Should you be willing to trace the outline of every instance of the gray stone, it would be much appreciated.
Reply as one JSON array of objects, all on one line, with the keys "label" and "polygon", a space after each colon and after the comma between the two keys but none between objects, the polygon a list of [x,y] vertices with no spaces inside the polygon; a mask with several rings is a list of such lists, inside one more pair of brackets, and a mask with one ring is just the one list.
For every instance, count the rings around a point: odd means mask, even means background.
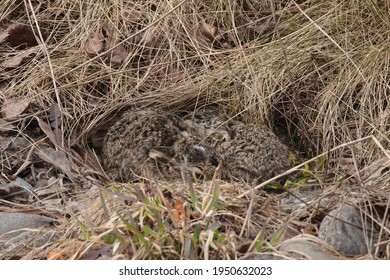
[{"label": "gray stone", "polygon": [[35,249],[44,246],[50,242],[58,239],[58,235],[53,231],[48,230],[47,227],[55,221],[50,218],[34,214],[14,213],[0,213],[0,259],[16,258],[23,257],[31,252]]},{"label": "gray stone", "polygon": [[291,239],[284,241],[281,245],[278,251],[283,254],[287,254],[290,258],[297,259],[322,260],[334,260],[339,259],[336,253],[329,248],[327,248],[326,244],[320,244],[324,242],[313,236],[298,236]]},{"label": "gray stone", "polygon": [[0,245],[2,240],[7,240],[16,236],[23,232],[27,229],[36,229],[54,222],[54,220],[50,218],[38,215],[33,214],[15,213],[0,213]]},{"label": "gray stone", "polygon": [[289,260],[289,258],[283,257],[285,256],[275,254],[267,253],[253,253],[243,258],[243,260]]},{"label": "gray stone", "polygon": [[[319,231],[318,237],[334,247],[339,252],[346,256],[358,256],[366,254],[368,252],[367,245],[367,240],[371,239],[367,236],[363,230],[362,218],[360,212],[354,207],[350,205],[343,205],[329,212],[329,216],[326,216],[321,223]],[[365,224],[365,228],[366,230],[371,228],[370,224]]]},{"label": "gray stone", "polygon": [[59,234],[53,230],[43,229],[32,231],[27,231],[22,233],[4,242],[0,247],[0,259],[17,259],[21,258],[30,259],[34,258],[35,255],[40,253],[49,246],[55,241],[59,239]]},{"label": "gray stone", "polygon": [[[299,209],[304,209],[310,204],[319,197],[321,196],[322,192],[320,189],[308,189],[310,190],[296,191],[290,191],[285,197],[281,199],[281,205],[283,210],[287,213],[291,213],[296,210]],[[316,207],[319,207],[327,201],[327,199],[326,198],[322,198],[316,205]]]}]

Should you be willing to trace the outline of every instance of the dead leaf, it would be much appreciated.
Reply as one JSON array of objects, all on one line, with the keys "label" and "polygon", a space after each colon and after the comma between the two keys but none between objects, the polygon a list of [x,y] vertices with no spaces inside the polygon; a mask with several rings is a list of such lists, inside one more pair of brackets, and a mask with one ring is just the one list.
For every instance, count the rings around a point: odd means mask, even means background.
[{"label": "dead leaf", "polygon": [[12,118],[18,116],[23,113],[30,103],[30,100],[24,99],[19,100],[13,99],[9,99],[4,102],[4,103],[1,109],[1,111],[2,115],[6,118]]},{"label": "dead leaf", "polygon": [[61,142],[57,142],[57,139],[54,134],[52,130],[50,125],[42,120],[41,118],[37,117],[36,118],[37,120],[39,125],[42,130],[52,143],[52,144],[56,146],[60,146],[61,144]]},{"label": "dead leaf", "polygon": [[16,126],[15,126],[11,123],[3,119],[0,119],[0,133],[1,131],[5,132],[8,131],[12,131],[16,130]]},{"label": "dead leaf", "polygon": [[24,195],[33,193],[33,187],[28,182],[23,179],[19,177],[16,177],[15,179],[5,184],[0,184],[0,193],[2,198],[7,198],[11,197]]},{"label": "dead leaf", "polygon": [[[370,165],[369,165],[367,169],[363,170],[363,172],[362,179],[367,180],[367,179],[371,180],[379,177],[383,177],[386,172],[390,172],[390,160],[386,155],[381,158],[375,161]],[[390,154],[390,150],[385,151],[389,154]]]},{"label": "dead leaf", "polygon": [[113,246],[111,245],[106,245],[102,247],[94,249],[95,248],[91,248],[86,251],[85,252],[81,257],[80,259],[83,260],[94,260],[98,259],[102,257],[112,258],[113,256]]},{"label": "dead leaf", "polygon": [[134,9],[130,11],[128,10],[124,10],[123,13],[123,18],[127,19],[128,20],[130,24],[135,24],[141,21],[142,17],[142,13],[135,9]]},{"label": "dead leaf", "polygon": [[[114,27],[110,23],[106,22],[101,26],[99,31],[95,32],[86,42],[84,46],[84,50],[91,55],[95,55],[104,51],[110,50],[105,56],[109,57],[111,62],[115,64],[121,64],[127,59],[128,53],[121,43],[118,38],[118,33]],[[109,49],[113,48],[112,50]]]},{"label": "dead leaf", "polygon": [[90,55],[95,55],[103,51],[105,42],[105,40],[101,33],[100,32],[96,32],[93,36],[88,38],[84,46],[84,50]]},{"label": "dead leaf", "polygon": [[[126,50],[122,45],[118,45],[108,54],[110,57],[110,61],[115,64],[122,64],[126,59],[128,54]],[[108,45],[107,50],[116,45],[120,41],[116,40],[112,40]]]},{"label": "dead leaf", "polygon": [[[376,178],[382,177],[384,173],[389,172],[390,168],[390,159],[386,155],[371,163],[361,170],[357,169],[354,163],[354,159],[350,158],[346,158],[344,157],[338,158],[339,165],[346,171],[346,175],[357,181],[360,179],[368,183]],[[390,151],[385,151],[389,154],[390,154]]]},{"label": "dead leaf", "polygon": [[46,256],[45,256],[47,260],[67,260],[71,257],[69,255],[62,251],[59,250],[61,249],[56,248],[46,254]]},{"label": "dead leaf", "polygon": [[37,50],[33,48],[23,51],[19,52],[18,54],[5,60],[1,63],[1,66],[7,68],[13,68],[17,67],[31,59],[32,55],[35,55],[37,52]]},{"label": "dead leaf", "polygon": [[175,219],[179,221],[184,221],[185,219],[185,211],[183,202],[181,200],[177,199],[174,203],[174,209],[172,209],[172,214]]},{"label": "dead leaf", "polygon": [[219,27],[204,20],[198,28],[196,28],[194,33],[198,43],[202,46],[206,47],[229,48],[231,48],[231,45],[228,40],[224,28],[221,26]]},{"label": "dead leaf", "polygon": [[54,149],[49,147],[50,148],[44,148],[38,149],[37,154],[41,159],[48,163],[52,165],[63,172],[68,175],[68,176],[71,180],[75,178],[75,174],[74,171],[75,169],[73,163],[69,160],[64,151],[58,150],[58,151]]},{"label": "dead leaf", "polygon": [[9,35],[8,31],[0,31],[0,43],[2,43],[6,41]]},{"label": "dead leaf", "polygon": [[[33,29],[31,26],[18,23],[17,23],[10,26],[7,31],[9,35],[7,39],[11,46],[15,47],[24,48],[32,47],[38,45],[38,43],[36,35],[38,36],[38,30],[34,27]],[[45,33],[41,31],[41,33],[44,39],[47,37]]]},{"label": "dead leaf", "polygon": [[0,149],[3,151],[7,151],[5,150],[12,151],[19,151],[25,149],[26,149],[30,146],[30,142],[25,139],[25,138],[18,136],[4,137],[0,136]]},{"label": "dead leaf", "polygon": [[[104,51],[106,51],[112,48],[120,42],[117,38],[117,33],[116,29],[107,22],[105,22],[102,26],[101,28],[103,36],[106,38],[105,43]],[[125,60],[126,59],[128,54],[125,48],[120,44],[110,51],[106,56],[110,57],[110,61],[115,64],[122,64]]]},{"label": "dead leaf", "polygon": [[216,38],[218,31],[216,27],[212,25],[205,22],[203,22],[200,27],[200,31],[201,33],[206,39],[209,43],[213,43],[216,39]]},{"label": "dead leaf", "polygon": [[56,142],[62,145],[62,142],[63,136],[61,128],[62,128],[62,114],[58,105],[59,104],[54,104],[50,107],[49,112],[50,113],[49,116],[50,124],[53,130],[55,139],[56,139]]}]

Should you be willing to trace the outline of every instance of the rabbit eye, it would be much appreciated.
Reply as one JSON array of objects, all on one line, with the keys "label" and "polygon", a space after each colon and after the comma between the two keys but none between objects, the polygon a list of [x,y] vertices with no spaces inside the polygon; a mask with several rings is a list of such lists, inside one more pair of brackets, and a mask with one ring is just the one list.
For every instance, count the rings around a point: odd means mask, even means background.
[{"label": "rabbit eye", "polygon": [[206,153],[206,151],[204,147],[200,146],[196,146],[195,149],[200,152],[202,153]]}]

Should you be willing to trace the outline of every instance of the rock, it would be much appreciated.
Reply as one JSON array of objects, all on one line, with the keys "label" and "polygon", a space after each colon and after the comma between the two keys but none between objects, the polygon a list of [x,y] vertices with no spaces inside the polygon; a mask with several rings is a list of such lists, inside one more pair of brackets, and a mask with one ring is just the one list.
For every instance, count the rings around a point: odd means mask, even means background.
[{"label": "rock", "polygon": [[[41,253],[41,252],[55,241],[59,239],[59,234],[53,230],[43,229],[43,230],[24,232],[8,240],[0,246],[0,259],[18,259],[22,258],[27,259],[33,259],[37,254]],[[46,254],[44,252],[43,256]]]},{"label": "rock", "polygon": [[51,230],[47,229],[42,229],[42,227],[48,227],[54,220],[40,215],[17,213],[0,213],[0,259],[5,259],[12,258],[12,259],[24,257],[35,249],[43,246],[54,240],[58,239],[58,234]]},{"label": "rock", "polygon": [[324,260],[335,260],[340,259],[336,251],[335,253],[327,244],[323,244],[323,241],[313,236],[305,235],[297,236],[291,239],[285,240],[281,245],[278,251],[283,254],[287,254],[290,258],[297,259]]},{"label": "rock", "polygon": [[[321,196],[322,192],[320,189],[307,189],[309,190],[297,191],[293,190],[283,198],[281,200],[281,205],[283,210],[287,213],[291,213],[299,209],[303,209],[307,207],[307,205],[311,204],[313,200],[315,200],[319,197]],[[316,203],[317,207],[318,207],[324,204],[327,200],[326,198],[322,198],[319,202],[320,204]]]},{"label": "rock", "polygon": [[31,214],[17,213],[0,213],[0,241],[9,239],[14,237],[27,230],[27,228],[34,229],[40,228],[40,227],[49,225],[51,223],[55,221],[50,218],[38,215]]},{"label": "rock", "polygon": [[243,260],[289,260],[289,258],[283,257],[285,256],[275,254],[267,253],[253,253],[243,258]]},{"label": "rock", "polygon": [[[361,213],[356,208],[350,205],[343,205],[329,212],[329,216],[326,216],[321,223],[319,231],[318,237],[334,247],[339,252],[346,256],[358,256],[366,254],[368,251],[366,241],[371,239],[366,237],[363,230]],[[368,223],[363,228],[368,229],[372,228]]]}]

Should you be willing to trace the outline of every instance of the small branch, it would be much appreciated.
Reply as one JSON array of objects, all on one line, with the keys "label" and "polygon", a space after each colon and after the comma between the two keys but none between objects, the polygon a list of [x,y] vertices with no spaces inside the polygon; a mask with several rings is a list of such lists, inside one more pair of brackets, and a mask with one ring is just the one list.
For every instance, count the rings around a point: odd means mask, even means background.
[{"label": "small branch", "polygon": [[[28,4],[27,5],[26,0],[24,0],[25,2],[26,10],[30,10],[33,19],[36,26],[37,31],[38,35],[38,39],[39,44],[47,59],[50,70],[53,86],[56,98],[57,103],[59,107],[60,115],[61,113],[61,118],[63,118],[63,114],[62,107],[56,80],[54,72],[54,70],[48,50],[44,41],[39,25],[31,0],[28,0]],[[62,134],[61,147],[63,150],[64,146],[64,129],[63,122],[61,122],[61,134]],[[32,29],[34,33],[34,29],[32,28]],[[29,18],[29,13],[28,16]]]}]

